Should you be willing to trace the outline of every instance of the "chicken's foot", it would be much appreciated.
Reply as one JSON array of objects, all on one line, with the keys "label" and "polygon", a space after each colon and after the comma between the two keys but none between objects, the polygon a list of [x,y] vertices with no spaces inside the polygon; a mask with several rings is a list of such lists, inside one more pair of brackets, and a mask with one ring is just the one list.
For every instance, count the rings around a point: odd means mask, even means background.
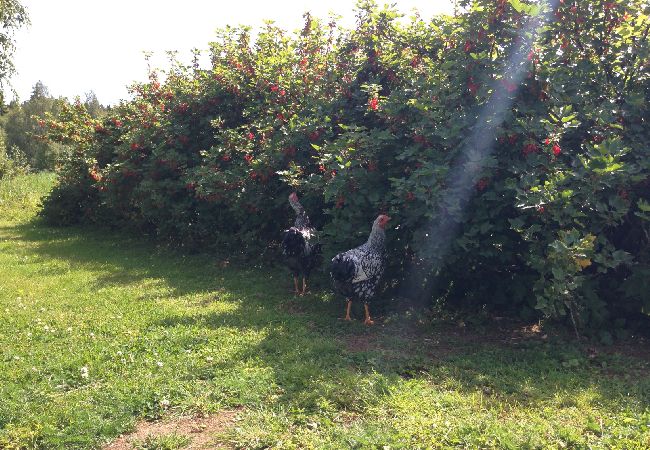
[{"label": "chicken's foot", "polygon": [[364,304],[365,316],[364,324],[369,326],[374,324],[374,321],[371,319],[369,311],[368,304]]},{"label": "chicken's foot", "polygon": [[298,284],[298,277],[296,276],[293,277],[294,281],[294,294],[296,295],[300,295],[301,293]]},{"label": "chicken's foot", "polygon": [[344,320],[349,321],[351,321],[350,312],[351,312],[352,300],[350,300],[348,299],[346,311],[346,315],[344,319]]}]

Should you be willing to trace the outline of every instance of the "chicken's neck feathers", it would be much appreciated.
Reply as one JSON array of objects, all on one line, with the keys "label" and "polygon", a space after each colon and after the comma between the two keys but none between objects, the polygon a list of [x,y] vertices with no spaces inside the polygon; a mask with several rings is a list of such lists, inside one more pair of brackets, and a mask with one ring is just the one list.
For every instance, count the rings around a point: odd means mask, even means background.
[{"label": "chicken's neck feathers", "polygon": [[297,200],[295,200],[289,199],[289,202],[292,208],[293,208],[297,215],[304,214],[304,209],[300,202]]},{"label": "chicken's neck feathers", "polygon": [[374,225],[371,232],[366,245],[370,249],[380,252],[384,251],[385,245],[385,233],[384,229],[377,225]]},{"label": "chicken's neck feathers", "polygon": [[294,223],[294,227],[301,229],[306,228],[310,228],[310,222],[309,218],[300,202],[298,200],[294,200],[290,199],[289,201],[291,206],[294,210],[296,214],[296,218]]},{"label": "chicken's neck feathers", "polygon": [[310,228],[310,222],[309,218],[304,210],[301,210],[297,215],[294,223],[294,227],[300,229],[306,229]]}]

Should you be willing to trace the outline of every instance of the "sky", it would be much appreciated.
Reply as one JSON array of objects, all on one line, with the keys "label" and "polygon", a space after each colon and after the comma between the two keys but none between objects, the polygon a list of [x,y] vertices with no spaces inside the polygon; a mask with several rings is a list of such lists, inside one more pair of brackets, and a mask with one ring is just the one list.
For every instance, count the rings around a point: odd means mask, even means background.
[{"label": "sky", "polygon": [[[167,62],[166,50],[178,51],[179,60],[189,62],[192,48],[207,49],[209,41],[214,40],[215,30],[226,25],[249,25],[255,27],[262,25],[264,20],[272,20],[284,29],[295,30],[301,27],[303,14],[307,11],[318,17],[326,18],[330,11],[342,16],[341,23],[348,26],[354,23],[354,0],[261,1],[257,0],[204,1],[196,0],[114,0],[108,1],[86,0],[20,0],[30,15],[31,25],[15,33],[16,49],[14,60],[17,72],[10,82],[20,101],[28,100],[34,83],[40,80],[47,86],[51,95],[72,98],[93,91],[102,105],[117,104],[120,99],[128,99],[127,86],[136,81],[144,81],[148,75],[144,52],[153,52],[152,62],[155,67],[164,68]],[[453,11],[452,0],[393,0],[399,11],[408,14],[417,9],[424,18]],[[10,101],[16,95],[5,89],[5,100]]]}]

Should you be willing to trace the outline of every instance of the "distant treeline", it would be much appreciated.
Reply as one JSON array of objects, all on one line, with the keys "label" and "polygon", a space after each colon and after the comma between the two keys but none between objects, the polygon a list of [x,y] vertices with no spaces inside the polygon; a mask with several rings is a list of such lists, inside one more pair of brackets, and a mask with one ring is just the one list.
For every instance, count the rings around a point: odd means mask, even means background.
[{"label": "distant treeline", "polygon": [[[47,113],[58,114],[65,104],[69,104],[69,99],[62,97],[54,97],[50,95],[46,86],[40,81],[34,85],[29,99],[21,103],[15,100],[7,105],[0,105],[0,178],[7,175],[29,171],[54,170],[57,162],[66,150],[64,145],[52,142],[47,142],[39,137],[42,133],[43,121]],[[100,104],[95,94],[91,91],[85,95],[85,100],[76,100],[84,105],[93,118],[101,118],[110,109]]]}]

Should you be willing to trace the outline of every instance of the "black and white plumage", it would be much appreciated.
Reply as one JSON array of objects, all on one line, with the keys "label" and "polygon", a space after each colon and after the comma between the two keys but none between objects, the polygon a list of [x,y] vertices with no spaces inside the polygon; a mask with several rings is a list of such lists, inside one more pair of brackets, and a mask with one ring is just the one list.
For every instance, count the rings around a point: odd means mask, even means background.
[{"label": "black and white plumage", "polygon": [[373,323],[369,316],[368,304],[375,297],[385,266],[385,225],[391,219],[385,215],[380,215],[374,222],[370,235],[366,243],[358,247],[336,255],[332,260],[330,271],[335,291],[346,297],[348,302],[345,320],[350,320],[350,308],[353,300],[363,301],[366,315],[365,323],[369,325]]},{"label": "black and white plumage", "polygon": [[[284,231],[282,243],[282,253],[286,263],[293,274],[295,293],[301,295],[305,294],[307,287],[307,280],[312,270],[317,267],[321,260],[321,246],[317,241],[316,231],[311,227],[309,219],[295,192],[289,196],[289,202],[296,213],[296,217],[294,226]],[[302,292],[298,286],[298,277],[302,275]]]}]

